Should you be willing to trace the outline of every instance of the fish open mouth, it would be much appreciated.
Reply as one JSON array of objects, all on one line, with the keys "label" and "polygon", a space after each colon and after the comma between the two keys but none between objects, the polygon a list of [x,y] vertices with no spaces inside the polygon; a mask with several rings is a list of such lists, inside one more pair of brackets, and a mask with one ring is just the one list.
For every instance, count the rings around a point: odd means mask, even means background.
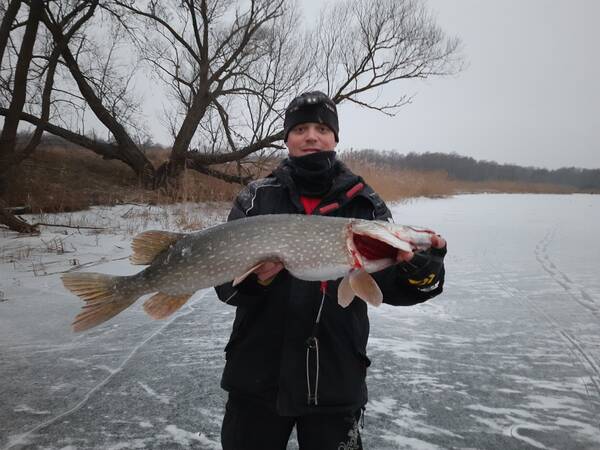
[{"label": "fish open mouth", "polygon": [[356,295],[374,306],[379,306],[383,300],[383,295],[376,282],[369,273],[376,272],[392,265],[397,261],[398,251],[412,251],[412,244],[399,237],[389,229],[374,221],[360,221],[351,221],[346,230],[346,244],[348,251],[349,262],[352,268],[349,273],[345,276],[338,287],[338,303],[343,307],[347,307]]},{"label": "fish open mouth", "polygon": [[354,234],[352,236],[355,249],[360,254],[362,258],[369,260],[391,259],[395,259],[398,253],[398,249],[388,243],[368,235]]},{"label": "fish open mouth", "polygon": [[372,221],[360,221],[351,223],[348,229],[348,249],[353,253],[357,253],[362,257],[368,260],[388,259],[389,258],[395,259],[398,251],[411,252],[414,246],[409,240],[403,239],[384,226]]},{"label": "fish open mouth", "polygon": [[346,242],[352,266],[356,269],[361,268],[378,269],[382,269],[395,262],[399,251],[409,252],[413,250],[413,245],[406,240],[402,239],[385,227],[375,222],[360,221],[351,223],[347,230],[347,240]]}]

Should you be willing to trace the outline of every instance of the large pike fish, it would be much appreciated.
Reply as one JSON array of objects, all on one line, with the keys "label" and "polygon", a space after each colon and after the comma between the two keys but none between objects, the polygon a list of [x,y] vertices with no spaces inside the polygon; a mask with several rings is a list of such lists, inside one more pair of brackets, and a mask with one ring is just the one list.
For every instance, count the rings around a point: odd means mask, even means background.
[{"label": "large pike fish", "polygon": [[196,291],[233,280],[236,285],[267,261],[281,261],[290,274],[300,279],[312,281],[331,280],[344,277],[338,288],[338,302],[345,307],[351,303],[355,295],[376,306],[382,302],[382,293],[370,274],[396,263],[393,257],[374,260],[366,258],[357,248],[356,237],[363,236],[377,240],[379,245],[389,246],[402,251],[418,251],[430,248],[433,231],[384,222],[349,218],[281,214],[257,216],[233,221],[189,234],[160,231],[146,231],[136,236],[132,243],[133,254],[130,259],[133,264],[150,265],[139,273],[129,276],[113,276],[96,273],[67,273],[62,276],[63,285],[86,302],[73,324],[74,331],[82,331],[95,326],[115,316],[145,294],[156,293],[144,303],[144,310],[153,318],[165,318],[182,306]]}]

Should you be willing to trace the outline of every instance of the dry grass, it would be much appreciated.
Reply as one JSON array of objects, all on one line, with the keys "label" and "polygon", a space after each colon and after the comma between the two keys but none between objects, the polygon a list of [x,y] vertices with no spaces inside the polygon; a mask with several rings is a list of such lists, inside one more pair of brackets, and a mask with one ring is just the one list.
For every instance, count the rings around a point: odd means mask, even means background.
[{"label": "dry grass", "polygon": [[[37,150],[32,157],[25,161],[8,176],[8,190],[2,197],[11,206],[28,205],[34,213],[72,211],[84,209],[92,205],[111,205],[122,203],[164,204],[177,202],[224,201],[230,200],[240,189],[239,185],[232,184],[192,171],[186,171],[176,189],[147,190],[140,185],[130,168],[120,161],[104,160],[92,152],[81,150],[70,150],[58,148],[45,148]],[[156,167],[168,157],[166,152],[153,152],[147,156]]]},{"label": "dry grass", "polygon": [[[232,184],[192,171],[185,171],[176,189],[150,191],[142,188],[129,168],[119,161],[106,161],[88,150],[53,148],[40,148],[31,158],[20,165],[8,178],[8,190],[2,197],[11,206],[28,205],[35,213],[72,211],[84,209],[92,205],[111,205],[122,203],[163,204],[183,202],[231,201],[242,186]],[[435,197],[469,192],[552,193],[571,193],[577,190],[564,186],[506,182],[499,181],[476,183],[450,179],[445,172],[421,172],[410,170],[397,171],[384,166],[379,166],[357,159],[344,160],[352,170],[364,177],[383,198],[389,201],[421,196]],[[156,168],[168,157],[168,151],[151,151],[147,155]],[[191,228],[197,224],[180,224]],[[219,170],[228,170],[226,166]]]},{"label": "dry grass", "polygon": [[384,200],[389,201],[423,196],[430,197],[448,195],[453,193],[451,184],[446,174],[442,172],[421,172],[410,170],[393,171],[387,168],[378,167],[372,164],[359,163],[352,161],[346,161],[351,170],[363,177]]},{"label": "dry grass", "polygon": [[391,201],[417,197],[437,197],[465,193],[553,193],[564,194],[577,192],[577,189],[566,186],[548,184],[501,181],[470,182],[450,178],[446,172],[436,171],[395,170],[358,159],[349,159],[344,162],[356,173],[362,176],[384,200]]}]

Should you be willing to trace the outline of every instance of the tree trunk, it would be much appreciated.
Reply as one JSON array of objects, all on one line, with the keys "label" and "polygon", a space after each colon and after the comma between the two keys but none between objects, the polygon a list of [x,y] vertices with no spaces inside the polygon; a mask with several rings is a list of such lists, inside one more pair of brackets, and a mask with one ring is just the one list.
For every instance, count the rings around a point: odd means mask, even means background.
[{"label": "tree trunk", "polygon": [[[110,131],[117,142],[121,157],[119,158],[131,167],[146,187],[154,187],[154,182],[155,170],[151,163],[141,151],[118,120],[111,113],[103,104],[101,99],[98,97],[82,72],[75,58],[66,44],[62,49],[62,55],[65,63],[76,83],[82,95],[96,116]],[[61,42],[64,38],[63,31],[58,24],[54,23],[46,16],[43,17],[44,22],[51,32],[56,42]],[[97,2],[91,7],[94,8],[97,6]]]},{"label": "tree trunk", "polygon": [[192,104],[175,139],[169,160],[162,165],[157,171],[157,187],[164,187],[176,181],[186,167],[186,156],[192,139],[197,129],[198,125],[204,116],[210,103],[210,94],[206,91],[196,95]]},{"label": "tree trunk", "polygon": [[36,227],[30,224],[19,218],[13,214],[8,210],[5,202],[0,199],[0,224],[4,224],[11,230],[21,233],[37,233],[38,231]]},{"label": "tree trunk", "polygon": [[8,164],[15,151],[17,130],[19,122],[19,118],[25,103],[27,90],[27,77],[37,33],[38,26],[40,19],[43,6],[42,0],[31,0],[30,9],[25,31],[20,49],[15,72],[14,84],[11,101],[8,113],[5,118],[4,124],[0,138],[0,162],[4,165]]},{"label": "tree trunk", "polygon": [[11,0],[6,10],[5,15],[0,26],[0,61],[2,61],[4,52],[7,44],[11,28],[20,7],[21,1],[19,0]]},{"label": "tree trunk", "polygon": [[[32,56],[43,5],[41,0],[31,0],[30,9],[25,31],[19,52],[15,73],[14,84],[11,100],[0,137],[0,165],[6,170],[11,165],[16,149],[16,135],[19,122],[19,118],[24,106],[27,92],[27,76]],[[5,209],[5,203],[0,199],[0,223],[6,225],[10,229],[22,233],[36,233],[37,229]],[[19,8],[19,3],[14,1],[9,4],[6,16],[3,20],[0,29],[0,53],[3,54],[13,21]],[[0,179],[0,185],[4,185],[5,179]]]},{"label": "tree trunk", "polygon": [[153,187],[154,183],[154,169],[151,163],[139,149],[123,127],[104,106],[87,82],[70,50],[67,47],[63,52],[63,57],[83,96],[92,110],[101,122],[110,130],[118,144],[121,159],[129,165],[140,178],[144,185],[148,187]]}]

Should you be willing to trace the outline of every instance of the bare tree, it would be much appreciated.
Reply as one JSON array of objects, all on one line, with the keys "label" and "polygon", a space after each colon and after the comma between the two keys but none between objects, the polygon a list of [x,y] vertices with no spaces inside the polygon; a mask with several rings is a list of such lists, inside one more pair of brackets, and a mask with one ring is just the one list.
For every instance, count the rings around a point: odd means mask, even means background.
[{"label": "bare tree", "polygon": [[[10,138],[15,118],[36,125],[35,137],[22,155],[27,157],[44,130],[92,150],[108,159],[118,159],[128,164],[147,186],[163,186],[178,176],[186,167],[230,181],[245,182],[251,174],[245,163],[250,155],[266,155],[281,148],[283,110],[293,96],[310,89],[325,90],[337,103],[350,102],[391,115],[411,99],[405,95],[395,98],[385,95],[387,86],[402,80],[452,74],[461,69],[460,42],[447,38],[419,0],[346,0],[326,7],[314,27],[304,27],[293,0],[152,0],[141,2],[133,0],[60,0],[45,3],[38,20],[48,37],[47,50],[40,55],[37,94],[31,96],[32,106],[26,111],[0,105],[0,115],[6,116],[2,135]],[[173,141],[169,161],[155,171],[141,150],[135,135],[141,130],[135,115],[140,106],[131,97],[131,68],[139,62],[135,59],[128,68],[117,64],[118,44],[99,44],[107,39],[97,29],[110,26],[110,36],[127,36],[138,51],[141,61],[152,68],[156,78],[169,92],[169,120]],[[28,30],[17,36],[19,7],[26,3],[31,13],[39,2],[10,0],[6,3],[5,14],[0,30],[0,51],[10,53],[16,69],[8,71],[0,88],[4,96],[17,104],[16,87],[18,60],[15,42],[20,39],[22,48]],[[99,141],[85,132],[86,118],[91,114],[107,129],[109,141]],[[238,175],[226,174],[209,166],[235,161]]]},{"label": "bare tree", "polygon": [[[36,126],[34,137],[21,156],[27,156],[35,148],[43,131],[48,131],[92,150],[107,159],[119,159],[130,166],[146,186],[153,187],[154,179],[154,169],[129,133],[135,128],[128,119],[135,106],[128,93],[128,83],[131,78],[117,74],[112,56],[114,46],[109,46],[105,59],[94,42],[87,36],[93,32],[83,26],[91,19],[98,16],[98,0],[74,2],[64,1],[31,4],[30,10],[39,12],[39,19],[45,26],[43,31],[48,34],[52,50],[33,57],[43,61],[36,70],[30,70],[30,75],[35,82],[42,83],[45,74],[45,83],[39,84],[37,96],[33,95],[29,103],[30,111],[26,113],[21,110],[16,115],[18,120],[26,121]],[[109,144],[86,135],[84,125],[88,108],[110,134]],[[1,106],[0,113],[6,117],[4,130],[10,131],[6,124],[11,116],[9,109]],[[14,100],[17,91],[10,86],[4,96]],[[50,123],[50,108],[54,109],[54,116],[60,123]],[[61,74],[59,82],[55,79],[56,71]],[[76,119],[70,123],[66,120],[70,116]],[[13,164],[4,166],[6,172]],[[76,48],[74,53],[70,46],[75,44]]]},{"label": "bare tree", "polygon": [[[28,157],[35,149],[40,142],[44,129],[48,122],[52,100],[52,94],[55,74],[61,53],[65,48],[73,35],[79,30],[82,25],[92,17],[94,10],[89,10],[86,14],[80,17],[74,22],[66,35],[59,41],[49,40],[48,45],[51,49],[47,54],[37,55],[29,54],[31,67],[29,68],[27,77],[31,80],[38,81],[45,80],[38,86],[38,93],[34,90],[33,97],[30,102],[39,105],[40,116],[30,140],[24,148],[17,152],[14,145],[11,157],[7,157],[4,164],[0,167],[0,176],[4,175],[12,168]],[[22,118],[24,101],[21,110],[7,115],[3,132],[9,129],[11,119],[16,125]],[[77,16],[79,9],[75,9],[63,18],[61,25],[63,27]],[[30,14],[37,10],[38,20],[42,17],[43,12],[40,4],[31,3]],[[13,89],[11,105],[15,102],[17,89]],[[44,64],[38,64],[35,60],[42,60]],[[18,80],[17,75],[14,82]]]},{"label": "bare tree", "polygon": [[[120,122],[113,118],[118,117],[124,121],[124,114],[115,108],[121,97],[111,103],[112,110],[105,107],[103,103],[108,97],[107,93],[115,93],[114,86],[103,92],[102,87],[113,83],[108,75],[110,68],[106,66],[100,83],[91,76],[84,75],[77,59],[81,55],[84,39],[80,39],[76,57],[70,52],[69,43],[87,21],[93,18],[98,2],[59,2],[45,3],[41,1],[27,1],[28,16],[24,33],[20,38],[21,47],[17,55],[10,33],[20,28],[17,15],[22,2],[12,0],[7,7],[0,31],[2,55],[10,42],[6,65],[2,69],[2,96],[10,107],[0,106],[0,113],[5,116],[0,143],[0,177],[4,178],[9,171],[32,153],[39,143],[44,131],[48,131],[79,143],[109,158],[118,158],[127,163],[143,177],[153,180],[153,168],[129,137]],[[75,99],[71,89],[55,88],[55,73],[59,67],[66,67],[77,84],[82,94],[83,105],[89,105],[117,138],[117,146],[106,144],[53,124],[49,123],[50,110],[62,101],[55,96],[58,92]],[[36,127],[30,141],[22,148],[17,149],[16,134],[18,124],[22,120],[33,123]],[[11,215],[10,211],[2,211],[2,223],[20,231],[35,231],[19,219]],[[45,29],[39,30],[39,23],[45,24]],[[26,106],[30,112],[23,112]],[[38,51],[34,53],[34,43]],[[71,99],[68,104],[76,104]],[[65,116],[59,113],[58,117]]]},{"label": "bare tree", "polygon": [[186,166],[205,172],[208,165],[240,160],[251,153],[270,147],[278,140],[274,117],[278,118],[284,101],[292,87],[299,85],[305,76],[307,64],[298,57],[300,45],[294,34],[295,7],[285,0],[252,0],[244,10],[237,2],[203,0],[196,2],[189,0],[181,2],[152,2],[146,7],[136,6],[133,2],[115,1],[112,9],[116,16],[130,32],[143,57],[153,68],[158,77],[170,88],[172,97],[176,102],[171,126],[174,140],[170,159],[158,172],[163,176],[174,177]]},{"label": "bare tree", "polygon": [[174,142],[168,168],[173,175],[185,165],[199,170],[209,165],[242,160],[251,154],[279,147],[282,138],[281,121],[284,107],[295,94],[311,88],[323,89],[338,103],[347,101],[391,115],[411,99],[405,96],[385,102],[371,101],[364,97],[369,93],[380,93],[387,85],[401,80],[451,74],[461,70],[459,39],[448,39],[418,0],[385,0],[373,3],[367,0],[353,0],[337,3],[325,9],[317,25],[307,33],[299,28],[300,20],[293,4],[284,0],[259,0],[249,2],[248,10],[240,10],[237,2],[203,0],[196,2],[190,0],[176,3],[151,2],[148,8],[134,7],[131,2],[115,1],[123,10],[117,15],[123,21],[128,11],[138,19],[137,26],[127,25],[145,59],[152,65],[163,82],[172,89],[172,97],[177,103],[172,127]]},{"label": "bare tree", "polygon": [[[93,112],[97,118],[110,132],[116,143],[117,151],[104,157],[111,157],[115,156],[130,166],[147,187],[152,187],[154,182],[154,169],[152,165],[140,150],[125,126],[124,110],[118,107],[125,99],[126,88],[124,89],[119,86],[115,77],[111,76],[110,53],[106,64],[97,68],[91,68],[90,73],[84,73],[77,54],[73,54],[69,46],[65,45],[61,49],[62,60],[76,84],[86,104]],[[53,36],[55,41],[60,42],[68,38],[61,23],[55,16],[49,7],[46,12],[43,16],[44,23]],[[97,0],[88,2],[88,12],[93,14],[99,2]]]},{"label": "bare tree", "polygon": [[460,54],[460,42],[458,38],[447,38],[420,0],[383,0],[375,2],[363,0],[336,3],[324,10],[315,33],[317,37],[314,41],[315,67],[325,91],[338,103],[348,101],[369,109],[373,109],[392,116],[411,99],[406,95],[383,102],[361,100],[364,94],[381,92],[387,85],[406,79],[456,74],[462,67],[462,58]]}]

